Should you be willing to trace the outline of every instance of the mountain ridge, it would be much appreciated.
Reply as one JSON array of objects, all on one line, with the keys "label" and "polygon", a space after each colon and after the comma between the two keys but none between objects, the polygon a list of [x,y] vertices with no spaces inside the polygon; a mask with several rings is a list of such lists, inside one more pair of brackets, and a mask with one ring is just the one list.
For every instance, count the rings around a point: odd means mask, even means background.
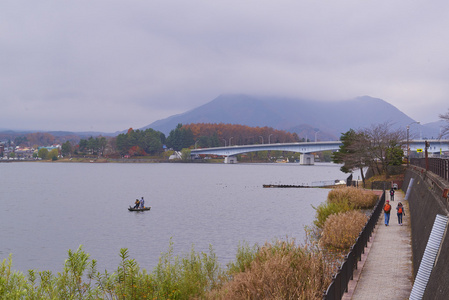
[{"label": "mountain ridge", "polygon": [[[380,123],[389,122],[395,127],[404,129],[410,124],[410,138],[421,138],[438,139],[440,128],[446,126],[446,121],[440,120],[425,124],[418,124],[397,108],[384,100],[365,95],[351,99],[331,102],[306,99],[271,96],[258,96],[243,94],[223,94],[204,104],[180,114],[173,115],[163,119],[158,120],[138,129],[143,130],[150,128],[160,131],[167,136],[180,123],[184,124],[197,123],[217,123],[246,125],[253,127],[271,127],[275,129],[297,133],[300,138],[324,140],[338,140],[342,134],[350,129],[356,130]],[[48,132],[56,136],[72,134],[83,138],[91,136],[115,136],[121,133],[126,133],[128,129],[112,133],[89,131],[78,132],[70,131],[11,130],[3,127],[0,132],[12,136],[34,132]]]},{"label": "mountain ridge", "polygon": [[[368,96],[362,96],[351,99],[331,102],[271,96],[257,96],[242,94],[225,94],[219,96],[207,103],[181,114],[175,115],[152,123],[140,129],[150,128],[160,131],[167,135],[177,124],[206,123],[240,124],[255,127],[270,127],[291,132],[295,132],[301,137],[307,134],[310,139],[312,134],[319,134],[320,140],[338,140],[341,134],[352,128],[356,130],[375,124],[387,122],[391,123],[393,127],[400,127],[404,128],[415,121],[397,108],[384,100]],[[435,136],[435,128],[426,128],[426,126],[416,124],[420,129],[422,134]]]}]

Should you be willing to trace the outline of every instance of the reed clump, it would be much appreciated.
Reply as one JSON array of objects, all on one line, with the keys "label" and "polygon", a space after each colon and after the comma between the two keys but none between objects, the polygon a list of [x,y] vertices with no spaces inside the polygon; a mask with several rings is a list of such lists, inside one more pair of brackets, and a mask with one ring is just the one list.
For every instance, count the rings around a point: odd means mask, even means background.
[{"label": "reed clump", "polygon": [[333,271],[327,261],[323,253],[316,251],[312,251],[306,247],[296,246],[293,241],[278,241],[272,244],[268,243],[262,247],[253,255],[254,259],[245,267],[244,272],[232,273],[229,281],[223,284],[222,288],[211,291],[207,296],[207,299],[322,299],[322,291],[326,289],[330,283]]},{"label": "reed clump", "polygon": [[373,208],[379,197],[374,192],[356,188],[354,187],[340,187],[332,190],[328,193],[327,201],[316,207],[316,216],[313,224],[320,229],[322,229],[328,217],[332,215],[358,209],[368,209]]},{"label": "reed clump", "polygon": [[374,207],[378,197],[374,192],[367,190],[359,189],[355,187],[340,187],[342,188],[337,188],[330,191],[328,195],[327,201],[330,203],[347,203],[351,206],[356,209],[368,209]]},{"label": "reed clump", "polygon": [[367,216],[363,212],[356,210],[343,212],[329,216],[324,225],[321,235],[320,242],[322,245],[331,249],[345,250],[350,248],[354,243],[359,234],[367,222]]}]

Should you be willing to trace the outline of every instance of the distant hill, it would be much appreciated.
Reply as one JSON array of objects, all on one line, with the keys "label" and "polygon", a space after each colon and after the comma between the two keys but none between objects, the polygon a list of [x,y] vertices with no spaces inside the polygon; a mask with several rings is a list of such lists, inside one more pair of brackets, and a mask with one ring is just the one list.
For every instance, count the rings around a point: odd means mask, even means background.
[{"label": "distant hill", "polygon": [[59,143],[61,144],[68,141],[75,143],[79,143],[80,139],[87,139],[90,137],[94,137],[101,136],[110,137],[118,135],[120,133],[114,133],[92,132],[81,132],[59,131],[43,131],[21,130],[16,130],[18,131],[4,129],[6,130],[0,129],[0,142],[14,141],[16,138],[25,136],[28,134],[39,132],[44,133],[44,132],[50,134],[55,137],[55,143]]},{"label": "distant hill", "polygon": [[[388,121],[394,126],[404,128],[409,124],[414,123],[412,119],[395,107],[384,100],[367,96],[358,97],[354,99],[330,102],[278,97],[262,97],[240,94],[232,94],[230,95],[222,95],[205,104],[184,113],[159,120],[139,129],[143,130],[150,128],[163,132],[166,136],[180,123],[184,124],[199,123],[214,123],[237,124],[255,127],[271,127],[275,129],[297,133],[300,138],[306,138],[312,141],[316,138],[321,141],[332,140],[338,140],[342,133],[346,132],[351,128],[355,130]],[[432,138],[436,139],[439,135],[441,127],[447,124],[442,120],[426,124],[412,124],[410,132],[410,138]],[[77,139],[101,136],[116,136],[120,133],[126,133],[126,131],[112,133],[98,132],[83,132],[47,131],[57,137],[69,137],[77,136]],[[36,131],[13,131],[6,129],[0,129],[0,141],[4,141]]]},{"label": "distant hill", "polygon": [[[266,126],[297,133],[301,138],[307,136],[312,141],[317,134],[319,140],[337,140],[345,132],[352,128],[356,130],[388,121],[395,126],[405,128],[407,124],[413,123],[413,120],[394,106],[381,99],[364,96],[349,100],[328,102],[276,97],[261,97],[239,94],[235,95],[222,95],[203,105],[181,114],[157,121],[140,129],[152,128],[168,135],[170,131],[175,128],[177,124],[202,123],[224,123],[263,127]],[[424,135],[430,137],[439,135],[434,126],[428,128],[422,125],[415,124]]]}]

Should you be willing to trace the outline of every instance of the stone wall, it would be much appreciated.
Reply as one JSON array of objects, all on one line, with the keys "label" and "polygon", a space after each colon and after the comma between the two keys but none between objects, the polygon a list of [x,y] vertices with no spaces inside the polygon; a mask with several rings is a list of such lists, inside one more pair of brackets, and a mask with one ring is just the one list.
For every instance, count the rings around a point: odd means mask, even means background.
[{"label": "stone wall", "polygon": [[[405,174],[402,188],[406,193],[411,180],[409,179],[414,178],[409,195],[409,204],[410,210],[406,217],[411,217],[412,244],[413,258],[413,278],[415,278],[419,268],[427,242],[437,214],[449,216],[449,206],[448,199],[443,197],[444,190],[449,188],[449,182],[443,180],[432,173],[416,167],[410,167]],[[424,299],[448,299],[449,291],[449,234],[445,233],[440,253],[437,257],[436,263],[433,269],[424,295]]]}]

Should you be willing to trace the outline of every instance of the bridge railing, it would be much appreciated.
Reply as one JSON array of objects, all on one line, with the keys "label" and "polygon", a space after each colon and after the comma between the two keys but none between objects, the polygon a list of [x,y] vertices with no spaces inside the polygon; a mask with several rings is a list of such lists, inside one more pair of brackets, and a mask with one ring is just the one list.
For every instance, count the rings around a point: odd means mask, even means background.
[{"label": "bridge railing", "polygon": [[413,158],[409,161],[411,165],[414,165],[427,170],[428,171],[430,171],[439,176],[447,181],[449,181],[449,159],[437,158],[427,158],[427,164],[425,158]]},{"label": "bridge railing", "polygon": [[353,273],[356,268],[357,270],[357,264],[361,259],[362,254],[363,254],[377,222],[382,210],[385,200],[385,191],[378,201],[367,223],[360,233],[356,241],[344,259],[344,261],[338,269],[337,273],[333,277],[332,281],[327,290],[323,294],[323,299],[328,300],[341,299],[344,293],[348,291],[348,282],[353,279]]}]

